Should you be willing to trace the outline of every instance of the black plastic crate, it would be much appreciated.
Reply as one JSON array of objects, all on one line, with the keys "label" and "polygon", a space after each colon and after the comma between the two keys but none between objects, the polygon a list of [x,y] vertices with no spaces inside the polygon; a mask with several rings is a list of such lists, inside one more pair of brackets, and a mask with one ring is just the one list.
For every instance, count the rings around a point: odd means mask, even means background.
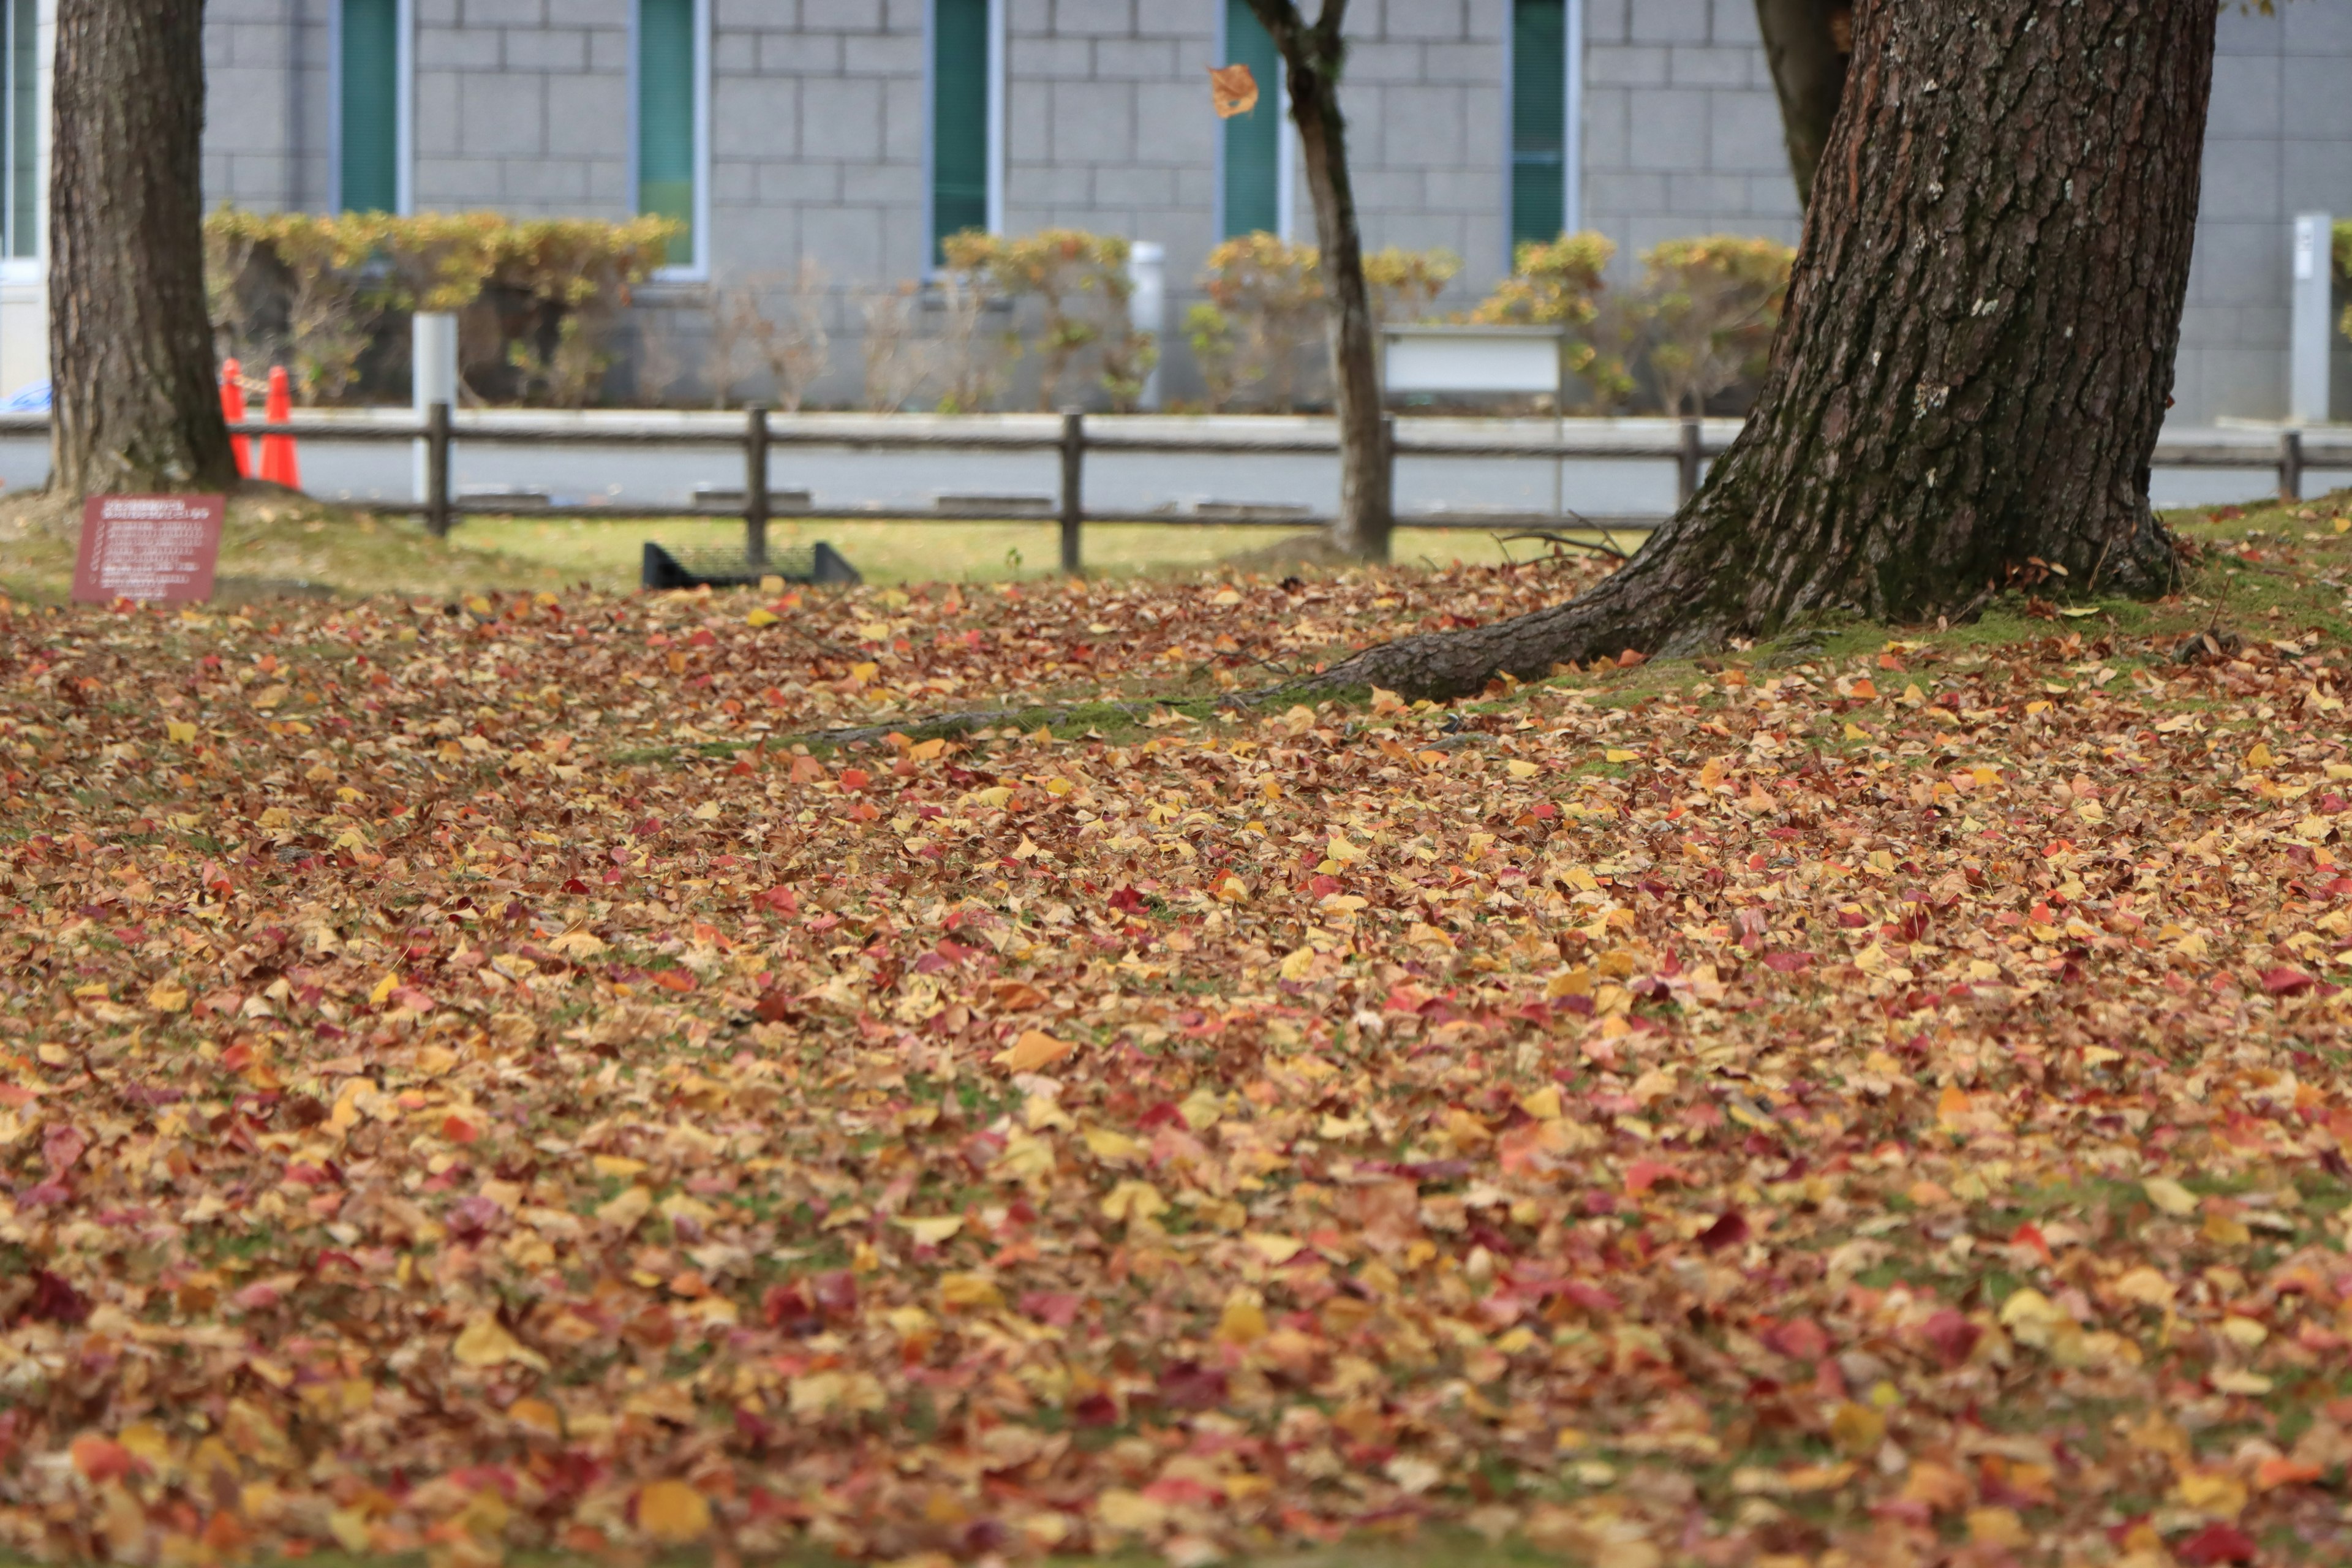
[{"label": "black plastic crate", "polygon": [[690,589],[699,587],[756,586],[764,577],[780,577],[790,583],[851,586],[862,583],[862,574],[825,541],[772,552],[765,565],[753,565],[740,550],[723,547],[671,549],[649,541],[643,547],[642,586],[648,590]]}]

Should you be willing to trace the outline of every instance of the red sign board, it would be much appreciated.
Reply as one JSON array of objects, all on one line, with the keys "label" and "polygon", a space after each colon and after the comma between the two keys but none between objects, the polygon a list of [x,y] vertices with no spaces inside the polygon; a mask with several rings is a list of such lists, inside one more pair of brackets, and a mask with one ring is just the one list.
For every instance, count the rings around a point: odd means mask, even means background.
[{"label": "red sign board", "polygon": [[90,497],[86,503],[72,595],[83,602],[110,602],[120,598],[155,603],[202,602],[211,595],[221,538],[225,502],[220,495],[120,495]]}]

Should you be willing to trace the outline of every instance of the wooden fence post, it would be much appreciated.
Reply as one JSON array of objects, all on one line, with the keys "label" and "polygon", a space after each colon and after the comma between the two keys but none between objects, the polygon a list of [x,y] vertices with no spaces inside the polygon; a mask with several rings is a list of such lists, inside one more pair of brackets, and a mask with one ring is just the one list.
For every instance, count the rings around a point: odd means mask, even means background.
[{"label": "wooden fence post", "polygon": [[1083,473],[1085,440],[1083,412],[1072,407],[1064,411],[1060,450],[1061,461],[1060,522],[1060,563],[1063,574],[1074,576],[1082,574]]},{"label": "wooden fence post", "polygon": [[452,521],[450,468],[451,443],[451,407],[446,401],[435,401],[428,406],[426,437],[426,521],[429,533],[437,538],[447,536]]},{"label": "wooden fence post", "polygon": [[1703,449],[1703,426],[1700,418],[1687,416],[1681,425],[1677,461],[1677,508],[1688,503],[1699,487]]},{"label": "wooden fence post", "polygon": [[2278,470],[2279,499],[2284,502],[2296,502],[2302,500],[2305,458],[2300,430],[2289,428],[2282,432],[2279,444]]},{"label": "wooden fence post", "polygon": [[769,433],[768,410],[764,404],[754,403],[746,409],[745,447],[746,471],[744,512],[746,560],[752,570],[762,570],[768,563],[768,526],[771,511],[769,479]]}]

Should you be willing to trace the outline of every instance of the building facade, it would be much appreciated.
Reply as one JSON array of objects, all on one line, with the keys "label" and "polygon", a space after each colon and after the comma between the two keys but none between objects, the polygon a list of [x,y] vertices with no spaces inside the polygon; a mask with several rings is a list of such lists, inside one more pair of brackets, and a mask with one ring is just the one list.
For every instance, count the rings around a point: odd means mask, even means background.
[{"label": "building facade", "polygon": [[[854,292],[925,277],[942,233],[971,225],[1013,233],[1057,225],[1119,234],[1164,246],[1175,325],[1206,253],[1224,236],[1261,229],[1312,237],[1293,132],[1279,114],[1274,57],[1243,0],[209,0],[206,200],[257,208],[499,209],[514,215],[671,215],[688,227],[647,306],[689,324],[709,283],[818,264],[837,289],[835,365],[856,362]],[[1445,308],[1472,300],[1507,270],[1513,240],[1591,226],[1619,243],[1618,273],[1630,282],[1640,249],[1674,236],[1739,231],[1794,241],[1801,224],[1751,0],[1354,0],[1344,101],[1357,190],[1369,244],[1449,247],[1465,264]],[[2184,419],[2284,413],[2291,215],[2352,205],[2352,0],[2296,0],[2274,16],[2225,15],[2178,402]],[[7,188],[0,205],[0,394],[43,374],[40,222],[50,0],[5,0]],[[1207,70],[1248,59],[1270,89],[1254,114],[1221,122],[1208,110]],[[1188,390],[1182,344],[1171,342],[1168,389]]]}]

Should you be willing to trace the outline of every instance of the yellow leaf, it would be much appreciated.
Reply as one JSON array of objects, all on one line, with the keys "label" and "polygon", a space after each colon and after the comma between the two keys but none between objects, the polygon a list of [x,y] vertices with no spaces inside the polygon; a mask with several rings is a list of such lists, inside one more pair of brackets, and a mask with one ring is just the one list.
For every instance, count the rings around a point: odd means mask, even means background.
[{"label": "yellow leaf", "polygon": [[1640,753],[1635,751],[1619,748],[1605,750],[1604,760],[1609,763],[1631,763],[1639,760]]},{"label": "yellow leaf", "polygon": [[2159,1272],[2151,1267],[2142,1266],[2129,1270],[2116,1280],[2114,1288],[2119,1296],[2143,1305],[2159,1309],[2169,1306],[2175,1299],[2175,1287]]},{"label": "yellow leaf", "polygon": [[599,1154],[592,1156],[591,1164],[595,1173],[602,1177],[616,1180],[627,1180],[643,1173],[647,1168],[645,1162],[622,1156]]},{"label": "yellow leaf", "polygon": [[2228,1471],[2191,1471],[2179,1477],[2176,1491],[2184,1506],[2212,1518],[2234,1519],[2242,1511],[2249,1499],[2246,1482]]},{"label": "yellow leaf", "polygon": [[171,721],[166,723],[167,737],[170,742],[176,743],[194,743],[197,738],[197,726],[190,721]]},{"label": "yellow leaf", "polygon": [[1134,1532],[1150,1531],[1164,1523],[1168,1516],[1167,1507],[1138,1491],[1122,1488],[1108,1488],[1102,1492],[1096,1504],[1097,1518],[1105,1525],[1114,1530]]},{"label": "yellow leaf", "polygon": [[745,624],[755,628],[764,627],[778,623],[781,618],[772,611],[763,607],[751,610],[745,617]]},{"label": "yellow leaf", "polygon": [[455,1359],[464,1366],[484,1368],[514,1362],[544,1373],[550,1365],[545,1359],[524,1346],[489,1314],[477,1315],[456,1338],[452,1349]]},{"label": "yellow leaf", "polygon": [[1546,1084],[1517,1100],[1517,1107],[1532,1119],[1542,1121],[1557,1121],[1564,1115],[1561,1095],[1557,1084]]},{"label": "yellow leaf", "polygon": [[629,1188],[598,1208],[596,1212],[598,1218],[624,1231],[633,1229],[653,1208],[653,1195],[647,1188],[639,1185]]},{"label": "yellow leaf", "polygon": [[188,1005],[188,994],[184,988],[167,982],[162,982],[152,987],[147,994],[147,1005],[160,1012],[175,1013],[184,1010]]},{"label": "yellow leaf", "polygon": [[1304,1250],[1305,1243],[1288,1236],[1262,1233],[1251,1233],[1244,1237],[1244,1243],[1270,1263],[1277,1267],[1286,1264]]},{"label": "yellow leaf", "polygon": [[1002,1291],[992,1280],[980,1273],[947,1273],[940,1278],[940,1298],[948,1308],[961,1310],[980,1310],[1002,1306],[1003,1301]]},{"label": "yellow leaf", "polygon": [[1969,1510],[1966,1515],[1969,1539],[1973,1542],[2005,1548],[2018,1548],[2029,1544],[2031,1537],[2020,1517],[2014,1510],[2005,1507],[1990,1507]]},{"label": "yellow leaf", "polygon": [[688,1483],[675,1479],[664,1479],[647,1483],[638,1493],[636,1512],[638,1527],[654,1540],[667,1545],[682,1546],[699,1541],[710,1529],[711,1516],[709,1501]]},{"label": "yellow leaf", "polygon": [[1457,947],[1454,939],[1448,933],[1426,922],[1417,921],[1408,929],[1407,941],[1411,944],[1441,946],[1450,951]]},{"label": "yellow leaf", "polygon": [[364,1510],[355,1508],[332,1510],[328,1518],[329,1531],[349,1554],[359,1556],[370,1551],[373,1542],[368,1518]]},{"label": "yellow leaf", "polygon": [[1956,1085],[1947,1085],[1938,1096],[1937,1115],[1939,1124],[1948,1130],[1963,1126],[1970,1116],[1971,1101],[1969,1095]]},{"label": "yellow leaf", "polygon": [[1248,1294],[1237,1292],[1225,1302],[1221,1315],[1216,1336],[1220,1342],[1232,1344],[1252,1344],[1266,1335],[1269,1326],[1263,1305]]},{"label": "yellow leaf", "polygon": [[1151,1184],[1136,1180],[1121,1181],[1101,1201],[1100,1211],[1105,1217],[1115,1222],[1132,1223],[1139,1220],[1148,1220],[1168,1210],[1168,1203]]},{"label": "yellow leaf", "polygon": [[371,1005],[381,1005],[400,984],[400,977],[396,971],[383,976],[370,993]]},{"label": "yellow leaf", "polygon": [[1837,1405],[1831,1421],[1832,1436],[1838,1447],[1850,1457],[1862,1459],[1876,1453],[1885,1436],[1886,1422],[1884,1413],[1865,1405],[1845,1401]]},{"label": "yellow leaf", "polygon": [[2267,769],[2275,765],[2277,759],[2263,742],[2259,742],[2246,753],[2245,765],[2256,769]]},{"label": "yellow leaf", "polygon": [[1335,833],[1328,836],[1327,848],[1328,858],[1342,864],[1347,864],[1360,861],[1365,858],[1366,851],[1360,847],[1354,845],[1341,834]]},{"label": "yellow leaf", "polygon": [[991,1060],[1014,1073],[1035,1072],[1072,1054],[1077,1048],[1074,1043],[1060,1040],[1040,1030],[1032,1029],[1023,1033],[1012,1047],[996,1054]]},{"label": "yellow leaf", "polygon": [[2155,1177],[2143,1182],[2143,1190],[2152,1204],[2167,1215],[2180,1217],[2194,1213],[2198,1206],[2198,1198],[2179,1183],[2169,1178]]},{"label": "yellow leaf", "polygon": [[1512,760],[1507,765],[1507,770],[1513,778],[1523,780],[1531,779],[1538,775],[1541,770],[1538,764],[1525,760]]},{"label": "yellow leaf", "polygon": [[691,815],[694,819],[706,822],[716,820],[721,816],[721,809],[716,801],[706,801],[695,808]]},{"label": "yellow leaf", "polygon": [[1133,1138],[1111,1130],[1091,1127],[1082,1133],[1082,1138],[1090,1152],[1097,1158],[1107,1160],[1129,1160],[1139,1157],[1144,1147]]},{"label": "yellow leaf", "polygon": [[920,1244],[936,1247],[954,1237],[962,1229],[964,1222],[959,1215],[901,1217],[894,1222],[907,1231]]}]

